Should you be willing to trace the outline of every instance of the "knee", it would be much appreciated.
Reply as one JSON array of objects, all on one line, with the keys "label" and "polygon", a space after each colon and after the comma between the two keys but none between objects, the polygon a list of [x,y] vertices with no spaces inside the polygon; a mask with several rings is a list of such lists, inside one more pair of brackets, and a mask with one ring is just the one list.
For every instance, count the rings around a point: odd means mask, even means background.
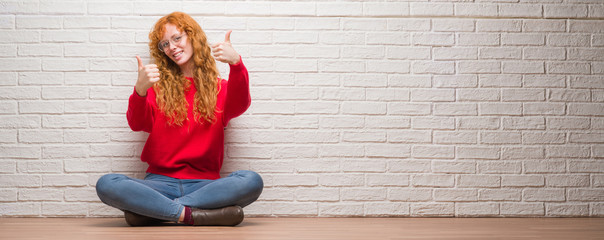
[{"label": "knee", "polygon": [[248,191],[252,194],[254,194],[258,196],[260,195],[262,191],[264,186],[262,177],[257,173],[253,171],[245,170],[241,170],[241,171],[234,172],[239,176],[245,179],[245,181]]},{"label": "knee", "polygon": [[103,201],[103,197],[112,192],[115,190],[115,183],[121,179],[122,179],[126,176],[119,174],[107,174],[100,177],[97,181],[96,186],[96,190],[97,194]]}]

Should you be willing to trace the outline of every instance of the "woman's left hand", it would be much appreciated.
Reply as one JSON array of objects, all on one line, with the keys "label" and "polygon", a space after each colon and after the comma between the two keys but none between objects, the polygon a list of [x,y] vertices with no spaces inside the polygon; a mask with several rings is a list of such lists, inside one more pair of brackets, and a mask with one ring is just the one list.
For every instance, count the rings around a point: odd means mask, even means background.
[{"label": "woman's left hand", "polygon": [[238,53],[234,50],[230,41],[230,35],[232,31],[233,30],[229,30],[226,34],[225,37],[225,41],[220,43],[213,44],[211,47],[213,57],[217,60],[221,62],[226,63],[233,65],[238,63],[240,59],[240,57]]}]

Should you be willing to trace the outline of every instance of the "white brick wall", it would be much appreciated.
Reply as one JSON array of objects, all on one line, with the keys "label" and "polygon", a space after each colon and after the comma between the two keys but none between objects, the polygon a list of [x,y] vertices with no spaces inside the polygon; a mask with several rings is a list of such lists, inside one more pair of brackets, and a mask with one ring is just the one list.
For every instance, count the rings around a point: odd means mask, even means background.
[{"label": "white brick wall", "polygon": [[[147,134],[130,132],[125,119],[126,103],[136,76],[135,54],[148,60],[147,33],[159,17],[175,10],[189,12],[203,26],[211,42],[221,41],[226,30],[233,29],[232,41],[250,71],[253,103],[247,113],[232,121],[227,131],[224,173],[247,168],[261,173],[266,187],[259,201],[245,209],[249,216],[304,216],[317,217],[363,216],[554,217],[604,216],[604,3],[598,0],[512,1],[491,0],[459,1],[427,0],[375,1],[226,1],[119,1],[7,0],[0,2],[0,216],[37,216],[95,217],[120,216],[120,212],[99,202],[93,187],[99,176],[112,171],[140,177],[146,167],[138,159]],[[228,67],[223,64],[219,67],[226,77]]]}]

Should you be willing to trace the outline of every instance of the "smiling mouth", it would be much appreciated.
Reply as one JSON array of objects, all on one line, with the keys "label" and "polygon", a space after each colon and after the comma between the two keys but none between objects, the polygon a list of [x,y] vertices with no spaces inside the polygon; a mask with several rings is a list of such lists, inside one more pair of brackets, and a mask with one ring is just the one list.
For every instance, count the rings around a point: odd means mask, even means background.
[{"label": "smiling mouth", "polygon": [[180,57],[183,53],[182,51],[180,52],[179,52],[173,55],[174,58]]}]

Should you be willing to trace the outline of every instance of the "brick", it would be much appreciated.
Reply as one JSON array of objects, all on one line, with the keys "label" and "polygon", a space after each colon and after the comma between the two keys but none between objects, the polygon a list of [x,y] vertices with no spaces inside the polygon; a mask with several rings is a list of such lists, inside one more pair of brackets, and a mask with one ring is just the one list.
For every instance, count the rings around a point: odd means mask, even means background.
[{"label": "brick", "polygon": [[387,32],[372,32],[366,34],[366,44],[369,45],[410,45],[410,33]]},{"label": "brick", "polygon": [[560,47],[588,47],[590,44],[590,35],[586,34],[561,34],[563,33],[557,34],[553,33],[547,35],[547,44],[545,45]]},{"label": "brick", "polygon": [[2,174],[4,175],[0,175],[0,186],[4,188],[15,187],[39,187],[41,184],[41,180],[40,175],[32,174],[20,174],[16,175],[10,174]]},{"label": "brick", "polygon": [[513,189],[479,189],[478,198],[481,201],[520,201],[522,195],[521,190]]},{"label": "brick", "polygon": [[369,161],[361,159],[362,160],[354,160],[350,159],[352,160],[346,160],[346,163],[342,165],[342,171],[347,172],[385,172],[386,170],[386,161],[384,160],[373,160]]},{"label": "brick", "polygon": [[569,138],[569,142],[574,143],[604,143],[604,134],[600,133],[571,133]]},{"label": "brick", "polygon": [[408,3],[374,3],[364,2],[363,5],[363,15],[366,16],[405,16],[409,15],[409,11],[410,11]]},{"label": "brick", "polygon": [[566,54],[565,49],[561,48],[553,48],[534,47],[530,48],[525,48],[523,58],[529,60],[565,60],[566,56]]},{"label": "brick", "polygon": [[482,87],[521,87],[522,85],[522,76],[520,75],[506,74],[486,74],[484,75],[479,75],[479,85]]},{"label": "brick", "polygon": [[432,199],[432,190],[427,188],[390,188],[388,195],[389,200],[396,201],[412,202],[423,201],[427,201]]},{"label": "brick", "polygon": [[433,30],[436,32],[472,32],[476,29],[475,28],[474,20],[470,19],[433,19],[432,22],[433,26]]},{"label": "brick", "polygon": [[397,186],[399,187],[404,186],[408,186],[409,184],[409,175],[403,174],[390,174],[378,173],[376,174],[368,174],[366,178],[366,182],[368,186]]},{"label": "brick", "polygon": [[343,102],[341,106],[341,112],[345,114],[350,114],[377,115],[382,115],[387,113],[387,105],[383,103],[379,102]]},{"label": "brick", "polygon": [[[487,47],[483,48],[478,49],[480,50],[479,55],[480,59],[521,59],[522,57],[522,53],[521,49],[514,47],[500,47],[496,48],[490,47]],[[506,66],[504,63],[504,67]]]},{"label": "brick", "polygon": [[341,197],[343,201],[376,201],[385,200],[386,196],[386,188],[380,188],[375,187],[371,188],[345,188],[341,190]]},{"label": "brick", "polygon": [[26,145],[4,145],[0,146],[0,152],[2,152],[1,158],[8,158],[31,159],[38,159],[41,155],[41,153],[40,146],[32,145],[33,144],[30,144]]},{"label": "brick", "polygon": [[473,144],[477,143],[477,133],[475,132],[456,132],[434,131],[433,134],[433,142],[439,144]]},{"label": "brick", "polygon": [[[445,88],[449,87],[456,88],[472,88],[477,86],[478,78],[477,76],[473,75],[457,75],[455,76],[434,76],[434,87],[441,88],[439,87]],[[467,90],[465,89],[458,89],[461,90]]]},{"label": "brick", "polygon": [[558,130],[569,129],[588,129],[590,125],[590,121],[588,118],[572,117],[548,117],[547,120],[547,125],[548,129],[554,129]]},{"label": "brick", "polygon": [[394,76],[389,76],[389,86],[396,87],[431,87],[431,80],[429,76],[420,76],[422,75],[412,77],[405,75],[392,75]]},{"label": "brick", "polygon": [[542,216],[545,214],[544,203],[502,203],[500,207],[500,214],[506,216]]},{"label": "brick", "polygon": [[586,5],[571,5],[565,4],[567,5],[557,4],[545,4],[543,13],[545,18],[582,18],[587,17],[588,10]]},{"label": "brick", "polygon": [[489,130],[498,129],[500,125],[500,121],[499,118],[491,117],[462,117],[457,119],[457,128],[460,129],[480,129]]},{"label": "brick", "polygon": [[455,207],[453,203],[413,203],[410,205],[411,211],[411,216],[453,216],[455,213]]},{"label": "brick", "polygon": [[430,114],[431,110],[430,104],[426,103],[388,103],[387,107],[387,111],[388,115],[396,115],[417,116],[426,115]]},{"label": "brick", "polygon": [[48,203],[44,202],[42,205],[42,214],[48,216],[86,216],[88,212],[88,205],[84,203]]},{"label": "brick", "polygon": [[566,80],[565,76],[548,75],[544,76],[536,75],[526,75],[524,76],[523,77],[524,87],[542,87],[559,88],[566,87]]},{"label": "brick", "polygon": [[331,174],[329,175],[321,175],[319,178],[319,183],[321,186],[332,187],[349,187],[362,186],[364,182],[364,176],[360,174]]},{"label": "brick", "polygon": [[42,177],[42,187],[76,187],[85,186],[88,176],[84,175],[61,174],[53,175],[44,174]]},{"label": "brick", "polygon": [[27,128],[39,128],[41,125],[41,121],[39,116],[24,116],[18,115],[20,116],[0,116],[0,128],[12,128],[16,129]]},{"label": "brick", "polygon": [[339,132],[329,131],[306,131],[302,132],[297,132],[295,137],[294,138],[295,142],[304,143],[335,143],[339,142],[340,138],[340,134]]},{"label": "brick", "polygon": [[537,201],[541,202],[558,201],[565,201],[565,190],[563,189],[549,188],[544,188],[542,189],[525,189],[523,192],[523,200],[529,202],[533,202]]},{"label": "brick", "polygon": [[459,36],[457,41],[458,45],[463,46],[499,46],[500,44],[500,36],[499,34],[487,33],[461,33],[457,35]]},{"label": "brick", "polygon": [[594,103],[570,103],[572,104],[568,104],[568,113],[569,115],[578,116],[604,116],[604,104]]},{"label": "brick", "polygon": [[17,200],[17,190],[15,189],[3,189],[1,190],[0,191],[0,202],[16,202]]},{"label": "brick", "polygon": [[[356,73],[365,72],[366,63],[359,61],[353,61],[331,60],[319,60],[319,70],[323,72],[335,72]],[[296,68],[301,68],[296,63]],[[317,70],[315,67],[313,71]]]},{"label": "brick", "polygon": [[360,128],[364,126],[364,118],[359,116],[358,117],[352,116],[352,117],[330,116],[322,116],[319,121],[319,125],[320,127],[329,128]]},{"label": "brick", "polygon": [[[340,30],[340,18],[321,18],[311,17],[309,18],[301,17],[296,19],[295,26],[296,30]],[[288,8],[291,8],[290,5],[295,3],[291,3],[287,2]],[[295,10],[298,11],[298,9]]]},{"label": "brick", "polygon": [[472,116],[477,115],[477,105],[472,103],[437,103],[435,104],[434,105],[434,115],[435,115],[444,116],[442,115],[451,116]]},{"label": "brick", "polygon": [[[570,175],[547,175],[545,179],[546,181],[546,186],[551,187],[588,187],[590,184],[590,180],[589,175],[572,175],[568,174]],[[571,162],[571,167],[573,164],[573,162]],[[572,170],[571,170],[571,172],[577,172]]]},{"label": "brick", "polygon": [[454,34],[448,33],[414,33],[412,36],[412,43],[416,45],[429,46],[450,46],[454,44]]},{"label": "brick", "polygon": [[537,4],[499,4],[498,15],[501,17],[542,17],[542,6]]},{"label": "brick", "polygon": [[355,145],[325,145],[319,147],[319,155],[322,157],[359,157],[364,156],[365,153],[363,148],[359,148]]},{"label": "brick", "polygon": [[295,158],[314,158],[318,157],[317,148],[313,146],[283,146],[281,147],[274,147],[273,150],[273,157],[278,159]]},{"label": "brick", "polygon": [[458,67],[457,66],[459,73],[466,74],[475,73],[473,74],[480,73],[501,73],[501,63],[496,61],[460,61]]},{"label": "brick", "polygon": [[110,24],[110,17],[84,16],[85,17],[77,16],[65,16],[64,19],[63,27],[67,29],[105,29],[109,28]]},{"label": "brick", "polygon": [[455,4],[455,16],[476,17],[480,17],[497,16],[498,12],[496,4],[486,3],[466,3],[460,2]]},{"label": "brick", "polygon": [[348,19],[344,18],[342,21],[342,29],[346,31],[385,31],[387,28],[387,23],[386,19],[364,18],[357,18],[359,19],[354,18]]},{"label": "brick", "polygon": [[589,216],[589,204],[571,203],[547,203],[546,206],[546,216],[553,216],[566,217],[575,216],[573,217],[581,216],[586,217],[584,216]]},{"label": "brick", "polygon": [[[426,47],[419,47],[415,46],[411,47],[406,47],[398,46],[396,47],[388,47],[386,50],[386,54],[387,58],[392,59],[414,59],[425,60],[430,59],[430,48]],[[435,55],[437,54],[436,52]]]},{"label": "brick", "polygon": [[522,166],[521,162],[511,162],[505,161],[507,162],[479,162],[478,165],[478,173],[489,174],[518,174],[522,171]]},{"label": "brick", "polygon": [[340,200],[340,190],[337,188],[297,188],[294,193],[296,201],[302,201],[323,202],[331,202]]},{"label": "brick", "polygon": [[[282,16],[280,15],[291,16],[314,16],[316,12],[316,7],[314,3],[305,3],[283,2],[271,2],[270,5],[270,15],[277,15]],[[217,14],[223,14],[222,13]]]},{"label": "brick", "polygon": [[455,129],[455,120],[454,118],[446,117],[415,117],[417,118],[413,118],[412,124],[412,128],[415,129],[430,129],[447,130],[451,130]]},{"label": "brick", "polygon": [[41,210],[40,212],[40,207],[41,203],[37,202],[28,202],[20,203],[22,202],[18,202],[16,203],[3,203],[0,207],[0,212],[2,212],[3,216],[40,216]]},{"label": "brick", "polygon": [[539,175],[505,175],[501,177],[501,186],[504,187],[543,187],[544,185],[544,177]]},{"label": "brick", "polygon": [[403,129],[408,128],[411,126],[411,122],[409,118],[400,117],[396,116],[395,117],[391,116],[368,116],[366,117],[365,118],[365,127],[375,128],[382,129],[380,128]]},{"label": "brick", "polygon": [[317,203],[272,203],[272,214],[278,216],[316,216],[319,212]]},{"label": "brick", "polygon": [[434,189],[434,200],[440,202],[466,202],[477,201],[478,197],[478,190],[474,189]]},{"label": "brick", "polygon": [[[409,89],[391,88],[381,88],[377,89],[369,88],[365,89],[366,99],[373,101],[409,101],[410,98]],[[362,100],[361,98],[357,100]]]},{"label": "brick", "polygon": [[395,158],[410,157],[410,146],[406,146],[402,144],[379,144],[373,145],[365,144],[365,152],[366,156],[373,157],[382,157]]},{"label": "brick", "polygon": [[324,203],[319,205],[319,216],[325,217],[328,216],[358,216],[363,214],[364,209],[363,204],[357,203]]},{"label": "brick", "polygon": [[397,131],[388,131],[387,136],[388,142],[401,143],[427,143],[431,142],[432,137],[430,131],[416,130],[401,130]]},{"label": "brick", "polygon": [[521,62],[503,62],[502,65],[502,69],[503,73],[513,73],[528,74],[532,74],[545,73],[544,64],[543,62],[528,62],[525,61]]},{"label": "brick", "polygon": [[39,189],[35,188],[33,189],[20,189],[19,192],[19,201],[62,201],[63,199],[63,191],[58,189]]},{"label": "brick", "polygon": [[413,186],[416,187],[453,187],[455,184],[455,179],[453,175],[433,174],[417,174],[419,175],[415,175],[411,176],[411,181]]},{"label": "brick", "polygon": [[365,203],[365,216],[374,216],[378,217],[391,216],[407,216],[410,214],[409,207],[409,203]]},{"label": "brick", "polygon": [[[249,18],[247,25],[250,30],[292,30],[294,27],[294,18],[265,18],[260,17],[256,18]],[[258,7],[264,5],[260,3],[254,3],[252,7],[245,9],[245,11],[257,12],[253,9]],[[256,14],[258,13],[253,13]]]},{"label": "brick", "polygon": [[410,3],[410,15],[413,16],[453,16],[453,3]]},{"label": "brick", "polygon": [[64,103],[59,101],[22,101],[19,105],[19,112],[25,114],[32,113],[53,114],[64,113]]},{"label": "brick", "polygon": [[545,35],[538,33],[502,33],[501,36],[501,44],[505,46],[517,46],[521,45],[540,46],[545,45]]},{"label": "brick", "polygon": [[[365,74],[363,75],[345,75],[341,77],[341,79],[345,87],[367,87],[365,88],[380,87],[385,88],[387,85],[387,75]],[[404,98],[402,99],[394,99],[397,100],[405,100]]]},{"label": "brick", "polygon": [[488,216],[495,216],[499,215],[499,209],[500,207],[498,203],[459,203],[455,205],[456,211],[456,216],[467,216],[471,217]]},{"label": "brick", "polygon": [[460,159],[499,159],[500,151],[499,147],[471,147],[459,146],[461,147],[457,147],[457,151],[456,156]]},{"label": "brick", "polygon": [[496,19],[481,19],[476,21],[476,31],[479,32],[521,32],[522,20]]},{"label": "brick", "polygon": [[602,201],[604,198],[604,190],[602,189],[595,189],[577,188],[567,189],[567,193],[568,197],[567,200],[570,201]]},{"label": "brick", "polygon": [[522,104],[520,103],[480,103],[479,106],[480,115],[508,115],[506,116],[515,115],[521,115],[522,109],[523,111]]},{"label": "brick", "polygon": [[474,162],[466,161],[433,161],[432,164],[432,168],[433,172],[438,173],[475,173],[476,171],[476,165]]},{"label": "brick", "polygon": [[326,159],[322,159],[320,160],[313,160],[295,161],[296,169],[297,172],[301,173],[305,173],[316,172],[314,173],[323,172],[339,172],[340,170],[340,163],[338,160]]},{"label": "brick", "polygon": [[363,7],[362,3],[317,3],[316,7],[317,11],[317,16],[347,16],[351,15],[356,16],[362,15]]},{"label": "brick", "polygon": [[428,19],[407,19],[401,18],[403,19],[388,19],[388,23],[387,21],[389,31],[396,31],[400,30],[409,31],[429,31],[431,28],[431,21]]},{"label": "brick", "polygon": [[522,27],[523,31],[528,32],[566,32],[566,21],[564,20],[537,19],[524,19],[522,22]]},{"label": "brick", "polygon": [[585,146],[550,146],[546,148],[546,156],[553,157],[575,158],[582,158],[589,157],[590,153],[590,151],[589,147]]},{"label": "brick", "polygon": [[573,173],[581,172],[582,173],[595,173],[604,172],[604,164],[600,162],[582,161],[570,161],[569,166],[569,171]]},{"label": "brick", "polygon": [[503,129],[510,130],[545,130],[546,123],[545,118],[541,117],[507,117],[502,119]]},{"label": "brick", "polygon": [[523,101],[521,102],[530,101],[544,101],[545,99],[545,90],[543,89],[502,89],[502,101]]},{"label": "brick", "polygon": [[411,101],[418,102],[430,102],[455,101],[455,91],[452,89],[412,89],[411,92]]},{"label": "brick", "polygon": [[545,160],[541,161],[537,160],[532,160],[534,161],[526,161],[524,164],[525,173],[562,173],[566,171],[565,163],[564,161],[554,160]]},{"label": "brick", "polygon": [[406,61],[396,61],[394,60],[382,61],[369,60],[366,62],[367,72],[372,73],[392,73],[396,74],[405,73],[409,73],[410,71],[410,62]]},{"label": "brick", "polygon": [[301,58],[338,58],[340,57],[340,53],[339,49],[336,49],[332,47],[310,46],[297,46],[295,49],[295,56]]},{"label": "brick", "polygon": [[421,173],[430,172],[430,162],[425,160],[404,160],[402,161],[392,161],[388,162],[388,172],[395,173]]}]

